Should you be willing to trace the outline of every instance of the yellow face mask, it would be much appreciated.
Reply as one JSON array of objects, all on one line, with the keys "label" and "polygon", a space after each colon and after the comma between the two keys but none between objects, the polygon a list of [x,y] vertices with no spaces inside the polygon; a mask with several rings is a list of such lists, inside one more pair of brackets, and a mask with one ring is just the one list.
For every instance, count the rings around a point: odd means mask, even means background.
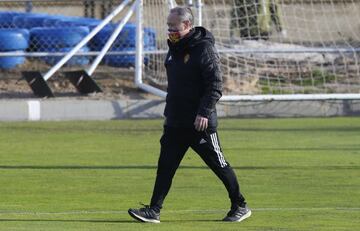
[{"label": "yellow face mask", "polygon": [[169,31],[168,34],[169,40],[173,43],[178,43],[176,42],[180,41],[181,37],[181,35],[179,31]]}]

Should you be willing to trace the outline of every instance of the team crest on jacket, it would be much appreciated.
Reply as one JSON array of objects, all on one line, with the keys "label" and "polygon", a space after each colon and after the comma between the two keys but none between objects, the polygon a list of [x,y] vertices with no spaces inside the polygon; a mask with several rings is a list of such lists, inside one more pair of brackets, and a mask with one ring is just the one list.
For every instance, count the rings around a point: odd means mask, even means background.
[{"label": "team crest on jacket", "polygon": [[189,61],[190,57],[189,53],[188,55],[187,53],[184,57],[184,62],[185,64]]}]

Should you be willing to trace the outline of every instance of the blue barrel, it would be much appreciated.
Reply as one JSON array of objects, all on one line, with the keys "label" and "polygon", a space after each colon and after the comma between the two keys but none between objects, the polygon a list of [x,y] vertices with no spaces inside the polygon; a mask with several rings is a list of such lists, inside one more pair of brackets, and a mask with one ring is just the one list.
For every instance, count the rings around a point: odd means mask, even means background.
[{"label": "blue barrel", "polygon": [[15,16],[13,19],[13,23],[16,28],[24,28],[29,29],[37,27],[43,27],[44,25],[44,21],[47,19],[51,18],[53,16],[42,14],[21,14],[23,15]]},{"label": "blue barrel", "polygon": [[44,20],[43,25],[45,27],[60,27],[62,26],[58,26],[58,22],[63,20],[67,20],[71,18],[70,16],[57,15],[53,15],[53,16],[48,18]]},{"label": "blue barrel", "polygon": [[[89,64],[90,60],[89,56],[74,56],[64,65],[67,66],[81,66]],[[50,65],[54,65],[58,62],[64,57],[62,56],[50,56],[52,55],[45,57],[41,57],[41,59]],[[57,52],[69,52],[74,48],[72,47],[60,48],[52,47],[50,48],[44,48],[40,51],[44,52],[48,52],[52,53]],[[88,47],[84,46],[78,51],[81,52],[89,52],[90,50]]]},{"label": "blue barrel", "polygon": [[59,27],[66,27],[83,26],[95,26],[101,23],[103,21],[98,19],[93,18],[75,17],[67,17],[69,18],[64,18],[57,21],[55,25]]},{"label": "blue barrel", "polygon": [[[17,66],[24,63],[25,61],[25,57],[23,56],[16,56],[10,57],[12,56],[8,56],[6,57],[0,57],[0,69],[7,70],[13,69]],[[24,51],[20,51],[18,52],[22,52]]]},{"label": "blue barrel", "polygon": [[[124,26],[122,30],[116,39],[110,51],[120,51],[124,49],[122,48],[135,47],[136,45],[136,24],[129,23]],[[116,29],[116,25],[112,25],[105,28],[98,33],[90,42],[90,46],[93,50],[97,51],[101,50],[113,33]],[[143,38],[144,42],[144,48],[152,49],[156,47],[156,39],[155,30],[148,28],[144,28],[144,34]]]},{"label": "blue barrel", "polygon": [[[23,53],[25,49],[29,48],[29,31],[24,29],[18,29],[9,28],[5,29],[0,29],[0,52],[18,52]],[[0,57],[0,69],[2,69],[7,70],[12,69],[19,65],[24,63],[25,61],[25,57],[23,56],[2,56],[4,57]]]},{"label": "blue barrel", "polygon": [[29,31],[25,29],[17,29],[10,28],[6,29],[0,29],[0,51],[7,51],[24,50],[28,48],[29,46]]},{"label": "blue barrel", "polygon": [[[106,55],[104,58],[103,63],[110,66],[117,67],[135,67],[136,57],[135,55]],[[135,51],[135,48],[131,47],[125,47],[118,50],[119,51]],[[149,62],[149,57],[144,57],[144,59],[143,61],[146,66]],[[150,49],[146,49],[144,50],[148,50]]]},{"label": "blue barrel", "polygon": [[81,26],[79,27],[53,28],[34,28],[30,30],[30,43],[34,50],[40,50],[44,48],[52,48],[56,47],[58,48],[67,47],[71,47],[76,45],[85,37],[89,34],[89,28]]},{"label": "blue barrel", "polygon": [[148,41],[144,42],[145,47],[149,48],[150,49],[155,49],[156,47],[156,33],[155,29],[151,28],[144,28],[144,33],[147,40]]},{"label": "blue barrel", "polygon": [[[113,44],[110,51],[135,51],[136,43],[136,24],[129,23],[125,25]],[[135,55],[108,55],[104,57],[104,63],[107,65],[117,67],[126,67],[135,66]],[[112,25],[105,28],[98,33],[90,42],[90,46],[92,50],[96,51],[100,51],[104,46],[116,28],[117,25]],[[155,50],[156,46],[156,34],[154,29],[148,28],[144,28],[144,37],[143,35],[144,43],[144,50]],[[147,64],[149,62],[149,58],[145,56],[144,60],[144,64]]]},{"label": "blue barrel", "polygon": [[0,28],[13,28],[15,27],[13,23],[13,18],[22,14],[24,14],[20,12],[16,12],[7,11],[3,12],[0,12]]}]

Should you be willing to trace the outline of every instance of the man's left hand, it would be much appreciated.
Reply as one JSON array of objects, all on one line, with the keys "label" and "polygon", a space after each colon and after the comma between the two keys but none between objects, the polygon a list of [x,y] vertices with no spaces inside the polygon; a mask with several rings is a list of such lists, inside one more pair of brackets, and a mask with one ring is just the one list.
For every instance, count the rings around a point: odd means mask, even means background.
[{"label": "man's left hand", "polygon": [[198,131],[205,131],[207,129],[208,125],[208,118],[198,115],[197,115],[194,123],[195,129]]}]

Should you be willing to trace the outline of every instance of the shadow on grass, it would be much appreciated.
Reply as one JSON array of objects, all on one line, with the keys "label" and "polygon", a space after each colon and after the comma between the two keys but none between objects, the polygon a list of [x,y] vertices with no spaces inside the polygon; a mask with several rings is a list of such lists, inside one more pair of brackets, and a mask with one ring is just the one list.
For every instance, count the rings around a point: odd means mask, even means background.
[{"label": "shadow on grass", "polygon": [[137,221],[133,220],[99,220],[93,219],[95,220],[87,219],[1,219],[0,217],[0,222],[66,222],[73,223],[77,222],[90,223],[137,223]]},{"label": "shadow on grass", "polygon": [[[152,165],[128,165],[106,166],[82,166],[78,165],[50,166],[23,165],[13,166],[0,165],[0,170],[13,170],[11,169],[18,170],[156,170],[158,166]],[[250,170],[300,170],[298,169],[305,170],[312,170],[316,169],[327,170],[355,170],[360,169],[360,166],[352,165],[354,166],[344,166],[346,165],[340,166],[283,166],[278,165],[276,166],[232,166],[233,169]],[[181,169],[204,170],[209,170],[208,166],[188,166],[184,165],[179,167]]]},{"label": "shadow on grass", "polygon": [[[24,124],[18,125],[8,124],[4,124],[0,129],[5,129],[15,131],[25,131],[29,132],[33,131],[48,132],[92,132],[96,133],[103,132],[120,134],[145,133],[154,132],[161,133],[163,130],[162,125],[158,126],[136,127],[137,126],[130,127],[126,127],[118,126],[114,125],[113,127],[103,127],[87,126],[82,123],[78,125],[71,123],[67,126],[65,125],[61,126],[57,126],[54,122],[53,125],[45,126],[39,126],[32,124]],[[278,132],[311,132],[309,133],[318,132],[360,132],[360,126],[356,125],[352,125],[333,127],[327,127],[323,126],[315,127],[296,127],[295,125],[292,127],[279,128],[277,127],[262,128],[256,127],[220,127],[217,129],[221,132],[271,132],[269,133]],[[159,136],[160,139],[160,133]]]},{"label": "shadow on grass", "polygon": [[164,223],[184,223],[191,222],[189,223],[198,222],[209,222],[224,223],[224,222],[220,220],[204,219],[198,219],[196,220],[192,219],[188,220],[190,219],[184,220],[177,219],[175,220],[168,220],[161,222]]},{"label": "shadow on grass", "polygon": [[[146,224],[144,223],[139,221],[133,220],[107,220],[93,219],[95,220],[87,219],[1,219],[0,217],[0,222],[53,222],[74,223],[117,223],[115,224],[127,223],[132,224],[130,223]],[[183,223],[192,222],[222,222],[221,220],[201,219],[192,219],[190,220],[168,220],[161,222],[164,223],[179,223],[179,222]]]}]

